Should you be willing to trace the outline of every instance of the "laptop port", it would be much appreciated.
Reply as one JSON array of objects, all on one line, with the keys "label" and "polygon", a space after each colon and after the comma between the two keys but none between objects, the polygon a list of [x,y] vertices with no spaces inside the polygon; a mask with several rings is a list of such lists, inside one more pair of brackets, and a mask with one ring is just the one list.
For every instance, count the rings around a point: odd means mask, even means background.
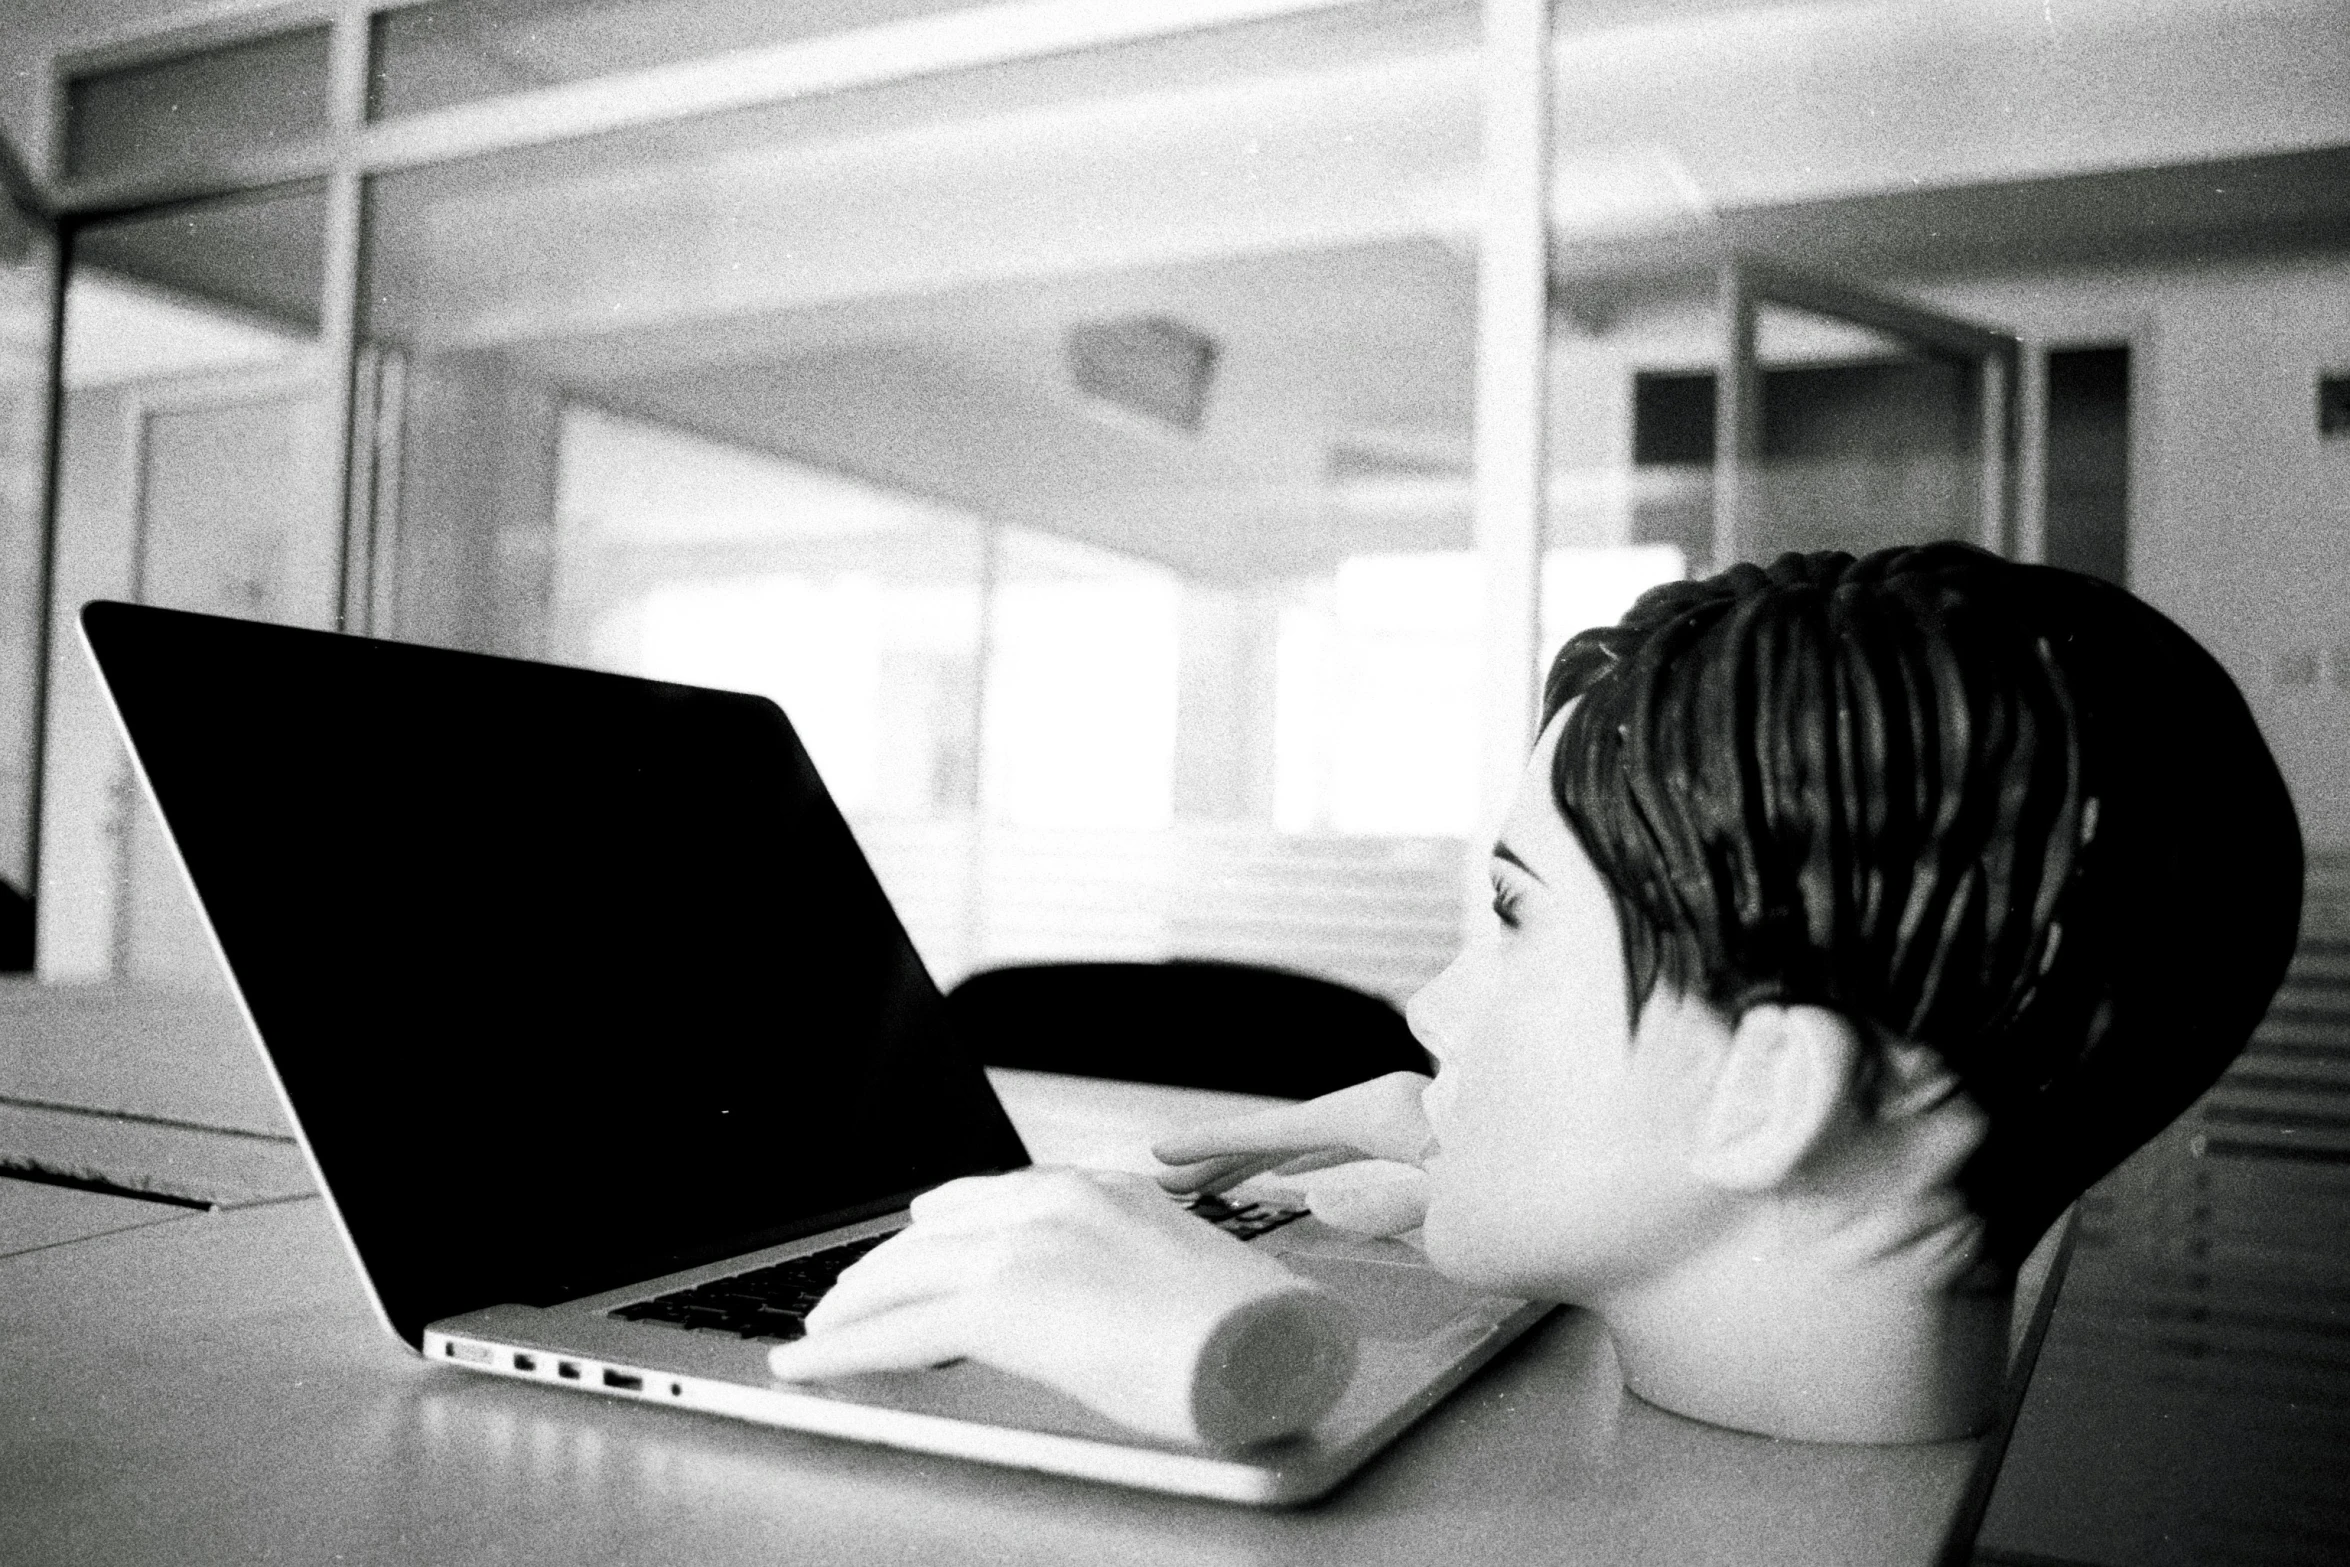
[{"label": "laptop port", "polygon": [[537,1362],[534,1355],[517,1353],[512,1356],[512,1368],[519,1372],[531,1373],[537,1370]]},{"label": "laptop port", "polygon": [[642,1391],[644,1383],[642,1375],[624,1372],[606,1368],[602,1375],[604,1385],[611,1388],[632,1391]]},{"label": "laptop port", "polygon": [[577,1363],[568,1361],[558,1361],[557,1366],[558,1375],[563,1379],[577,1381],[581,1379],[581,1368]]}]

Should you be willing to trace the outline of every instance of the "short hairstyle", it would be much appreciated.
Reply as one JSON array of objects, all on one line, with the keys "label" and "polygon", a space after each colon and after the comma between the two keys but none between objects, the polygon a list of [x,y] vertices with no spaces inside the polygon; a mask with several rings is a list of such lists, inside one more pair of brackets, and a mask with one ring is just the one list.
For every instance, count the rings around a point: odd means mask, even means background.
[{"label": "short hairstyle", "polygon": [[2241,1051],[2282,977],[2298,935],[2303,871],[2300,832],[2285,785],[2239,691],[2213,658],[2176,625],[2120,588],[2075,573],[2014,563],[1963,544],[1937,544],[1869,554],[1796,554],[1647,592],[1618,625],[1581,633],[1558,654],[1545,689],[1545,722],[1573,699],[1551,775],[1556,805],[1612,891],[1636,1015],[1659,983],[1736,1016],[1762,1000],[1829,1006],[1857,1022],[1867,1038],[1911,1040],[1936,1051],[1987,1115],[1990,1131],[1960,1179],[1994,1258],[2012,1267],[2070,1201],[2185,1110]]}]

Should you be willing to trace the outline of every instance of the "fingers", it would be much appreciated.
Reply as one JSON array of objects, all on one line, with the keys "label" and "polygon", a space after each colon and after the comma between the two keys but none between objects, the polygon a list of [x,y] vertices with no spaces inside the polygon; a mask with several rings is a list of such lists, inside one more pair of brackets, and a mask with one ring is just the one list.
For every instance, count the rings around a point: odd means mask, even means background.
[{"label": "fingers", "polygon": [[1331,1132],[1328,1097],[1269,1109],[1177,1131],[1158,1141],[1151,1151],[1161,1162],[1172,1165],[1188,1164],[1223,1156],[1292,1152],[1321,1143]]},{"label": "fingers", "polygon": [[939,1222],[1000,1204],[1008,1194],[1034,1184],[1030,1178],[1045,1172],[1030,1168],[1001,1175],[966,1177],[947,1182],[914,1198],[908,1209],[917,1222]]},{"label": "fingers", "polygon": [[1054,1192],[1079,1193],[1091,1189],[1135,1183],[1142,1178],[1129,1172],[1087,1169],[1074,1166],[1038,1165],[1001,1174],[957,1178],[914,1198],[908,1209],[919,1220],[1000,1205],[1007,1200]]},{"label": "fingers", "polygon": [[1156,1172],[1155,1180],[1165,1191],[1179,1193],[1199,1192],[1218,1194],[1284,1162],[1281,1151],[1268,1154],[1237,1154],[1220,1156]]},{"label": "fingers", "polygon": [[1042,1168],[953,1182],[915,1200],[910,1209],[914,1223],[844,1271],[805,1320],[812,1335],[921,1302],[1017,1284],[1025,1276],[1047,1268],[1073,1276],[1099,1251],[1099,1239],[1136,1223],[1188,1237],[1198,1227],[1145,1178],[1126,1173]]},{"label": "fingers", "polygon": [[[1431,1138],[1419,1099],[1430,1078],[1399,1071],[1296,1105],[1283,1106],[1180,1131],[1157,1142],[1153,1155],[1167,1165],[1182,1167],[1245,1156],[1270,1154],[1288,1158],[1322,1149],[1347,1151],[1352,1158],[1373,1157],[1410,1161],[1418,1158]],[[1228,1171],[1221,1169],[1207,1178],[1220,1181]]]},{"label": "fingers", "polygon": [[1350,1146],[1319,1148],[1285,1158],[1292,1150],[1278,1150],[1268,1154],[1229,1155],[1157,1172],[1155,1180],[1167,1192],[1220,1194],[1255,1176],[1269,1172],[1284,1175],[1304,1173],[1363,1159],[1363,1152]]},{"label": "fingers", "polygon": [[1142,1177],[1121,1172],[1093,1171],[1066,1167],[1040,1166],[1000,1175],[957,1179],[915,1198],[908,1208],[918,1228],[935,1234],[979,1228],[997,1228],[1013,1221],[1047,1216],[1072,1217],[1099,1206],[1117,1185],[1142,1183]]},{"label": "fingers", "polygon": [[1281,1176],[1301,1175],[1335,1167],[1363,1162],[1365,1156],[1353,1147],[1316,1150],[1278,1165],[1272,1173]]},{"label": "fingers", "polygon": [[904,1232],[842,1272],[805,1319],[810,1333],[821,1333],[916,1303],[948,1296],[961,1289],[978,1262],[971,1238],[959,1234],[938,1235],[919,1227]]},{"label": "fingers", "polygon": [[1313,1214],[1329,1226],[1355,1234],[1373,1237],[1397,1236],[1420,1226],[1426,1218],[1428,1179],[1424,1172],[1401,1164],[1363,1165],[1348,1178],[1335,1178],[1315,1186],[1309,1195]]},{"label": "fingers", "polygon": [[971,1348],[965,1303],[946,1299],[922,1302],[824,1331],[769,1351],[770,1373],[786,1381],[808,1381],[867,1372],[921,1369],[964,1357]]}]

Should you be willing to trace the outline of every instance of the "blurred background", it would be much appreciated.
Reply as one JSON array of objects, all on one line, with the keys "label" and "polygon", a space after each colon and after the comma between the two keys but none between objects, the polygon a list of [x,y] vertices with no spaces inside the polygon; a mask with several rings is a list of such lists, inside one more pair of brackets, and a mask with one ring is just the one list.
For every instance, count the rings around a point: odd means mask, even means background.
[{"label": "blurred background", "polygon": [[[2126,579],[2216,646],[2265,710],[2319,839],[2350,839],[2333,643],[2340,466],[2314,410],[2341,304],[2327,248],[2343,222],[2330,7],[1960,7],[1958,27],[1893,8],[1622,4],[1556,8],[1541,145],[1496,145],[1477,8],[1439,0],[1145,7],[1089,24],[1033,7],[443,0],[381,8],[15,7],[6,21],[16,73],[0,117],[55,214],[10,246],[12,598],[0,599],[19,696],[0,723],[0,874],[36,900],[43,977],[217,990],[217,969],[67,634],[70,609],[103,594],[764,691],[790,711],[943,985],[990,963],[1054,957],[1222,956],[1311,970],[1399,1000],[1444,964],[1476,907],[1469,864],[1521,746],[1508,706],[1553,646],[1661,581],[1779,552],[1953,536]],[[1516,199],[1544,229],[1534,367],[1478,368],[1483,212]],[[1479,462],[1474,409],[1517,371],[1524,431]],[[43,406],[59,397],[54,536],[42,557]],[[57,389],[45,374],[59,262],[65,307]]]},{"label": "blurred background", "polygon": [[[1552,648],[1660,582],[1779,552],[1956,537],[2125,582],[2209,645],[2242,685],[2292,785],[2313,850],[2311,925],[2294,981],[2251,1056],[2081,1240],[2137,1257],[2073,1365],[2157,1345],[2231,1388],[2283,1378],[2287,1447],[2342,1455],[2349,1272],[2333,1244],[2350,1147],[2350,926],[2337,918],[2350,812],[2350,29],[2338,0],[1958,0],[1942,5],[1565,0],[1514,50],[1466,0],[1132,0],[1126,4],[695,0],[16,0],[0,23],[0,881],[0,965],[26,973],[6,1004],[49,1021],[0,1040],[0,1102],[92,1106],[282,1138],[191,899],[82,662],[70,617],[90,597],[122,598],[769,693],[789,712],[938,980],[1039,958],[1231,958],[1327,976],[1400,1002],[1477,927],[1483,847],[1529,735],[1533,682]],[[2106,1451],[2097,1475],[2001,1493],[1982,1560],[2324,1560],[2345,1520],[2317,1461],[2182,1486],[2208,1530],[2095,1535],[2081,1497],[2184,1474],[2177,1452],[2123,1452],[2103,1404],[2031,1472]],[[73,997],[152,1009],[170,1049],[86,1048]],[[2242,1240],[2288,1189],[2312,1217],[2289,1237]]]}]

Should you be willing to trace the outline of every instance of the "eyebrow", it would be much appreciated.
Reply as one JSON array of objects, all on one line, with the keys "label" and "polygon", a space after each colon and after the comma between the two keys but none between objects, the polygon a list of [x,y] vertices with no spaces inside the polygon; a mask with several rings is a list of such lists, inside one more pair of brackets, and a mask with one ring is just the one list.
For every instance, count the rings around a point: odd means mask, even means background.
[{"label": "eyebrow", "polygon": [[1529,865],[1505,842],[1496,842],[1492,852],[1492,856],[1516,867],[1537,882],[1547,885],[1544,878]]}]

